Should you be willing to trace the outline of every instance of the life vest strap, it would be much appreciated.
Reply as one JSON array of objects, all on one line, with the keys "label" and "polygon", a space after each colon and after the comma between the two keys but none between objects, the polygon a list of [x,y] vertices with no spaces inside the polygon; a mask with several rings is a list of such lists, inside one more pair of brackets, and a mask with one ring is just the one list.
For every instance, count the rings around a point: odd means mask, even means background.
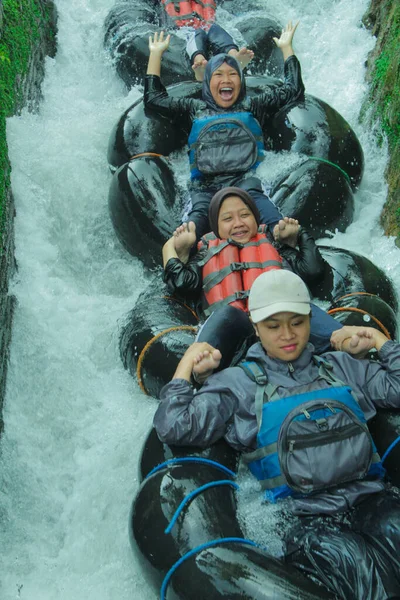
[{"label": "life vest strap", "polygon": [[272,478],[261,480],[260,483],[262,490],[268,490],[276,488],[282,486],[288,485],[287,481],[284,475],[280,475]]},{"label": "life vest strap", "polygon": [[[197,5],[203,8],[215,8],[216,6],[215,2],[212,0],[209,2],[204,2],[201,0],[196,0],[194,5]],[[175,8],[177,7],[179,8],[181,3],[180,0],[162,0],[162,3],[166,6],[170,4],[174,4]]]},{"label": "life vest strap", "polygon": [[198,17],[200,16],[193,12],[189,13],[188,13],[177,16],[172,15],[168,15],[171,20],[176,21],[191,21],[200,18]]},{"label": "life vest strap", "polygon": [[263,386],[257,385],[255,400],[255,408],[257,421],[259,429],[261,428],[263,412],[263,407],[265,402],[271,401],[275,396],[275,399],[280,399],[276,392],[279,387],[268,382],[267,384]]},{"label": "life vest strap", "polygon": [[277,452],[277,443],[275,442],[254,451],[243,454],[242,458],[245,463],[249,463],[255,460],[259,460],[267,456],[269,456]]},{"label": "life vest strap", "polygon": [[263,386],[268,383],[268,378],[265,369],[256,361],[244,361],[238,365],[243,369],[249,377],[259,385]]},{"label": "life vest strap", "polygon": [[248,242],[245,245],[234,241],[230,237],[226,240],[221,240],[219,244],[216,246],[209,247],[209,243],[218,240],[217,236],[211,232],[201,237],[198,247],[198,251],[203,249],[204,245],[207,249],[208,255],[199,263],[199,266],[203,266],[213,257],[221,252],[229,244],[241,249],[245,247],[258,247],[265,244],[272,244],[267,238],[267,225],[260,225],[258,228],[257,233],[266,235],[259,239]]},{"label": "life vest strap", "polygon": [[255,397],[255,412],[258,428],[260,431],[262,420],[262,416],[264,403],[275,397],[278,386],[269,383],[267,374],[263,365],[256,361],[245,361],[239,365],[257,385]]},{"label": "life vest strap", "polygon": [[205,316],[209,316],[219,308],[220,308],[238,300],[243,300],[243,301],[247,300],[249,293],[248,291],[239,291],[217,302],[213,303],[211,307],[206,308],[203,312],[204,312]]},{"label": "life vest strap", "polygon": [[[215,235],[212,239],[205,236],[201,238],[201,244],[198,250],[201,250],[203,246],[207,246],[207,255],[203,260],[199,262],[199,266],[204,266],[210,260],[217,255],[229,245],[234,246],[240,250],[246,247],[258,247],[265,244],[271,244],[266,237],[261,238],[261,239],[246,243],[245,245],[234,241],[230,238],[226,240],[221,241],[221,243],[216,246],[212,246],[210,249],[208,242],[211,240],[216,240]],[[276,261],[276,262],[280,267],[282,266],[280,262]]]},{"label": "life vest strap", "polygon": [[[319,378],[327,381],[330,385],[334,386],[342,386],[346,387],[346,384],[340,379],[335,376],[333,372],[333,365],[324,359],[317,356],[313,356],[313,360],[319,367]],[[355,394],[351,388],[349,388],[351,394],[355,401],[359,404],[359,402]]]},{"label": "life vest strap", "polygon": [[[258,247],[264,244],[271,244],[271,242],[266,238],[268,237],[264,237],[258,240],[252,241],[246,243],[246,247]],[[264,229],[264,231],[263,234],[265,231]]]},{"label": "life vest strap", "polygon": [[[230,244],[230,240],[223,240],[220,244],[216,246],[212,246],[211,248],[207,247],[207,255],[197,264],[201,267],[203,267],[210,260],[215,256],[217,255]],[[208,247],[208,241],[205,237],[205,243]],[[203,237],[202,240],[203,242]]]},{"label": "life vest strap", "polygon": [[274,266],[281,267],[281,262],[273,260],[269,260],[264,262],[234,262],[219,271],[219,272],[210,274],[203,279],[203,288],[204,292],[207,292],[233,272],[244,271],[252,268],[259,269],[263,269]]},{"label": "life vest strap", "polygon": [[212,0],[209,2],[204,2],[200,0],[196,0],[196,4],[200,5],[204,8],[216,8],[216,4],[214,0]]}]

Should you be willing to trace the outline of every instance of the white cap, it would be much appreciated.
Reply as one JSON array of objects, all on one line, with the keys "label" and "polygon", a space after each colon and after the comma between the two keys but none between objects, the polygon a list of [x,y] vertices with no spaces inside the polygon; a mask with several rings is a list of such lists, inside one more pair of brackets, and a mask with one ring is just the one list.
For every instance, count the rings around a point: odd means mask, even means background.
[{"label": "white cap", "polygon": [[257,277],[252,286],[250,291],[248,304],[251,318],[255,324],[279,312],[290,312],[303,315],[309,314],[311,310],[310,301],[310,296],[307,287],[300,277],[292,272],[281,269],[266,272]]}]

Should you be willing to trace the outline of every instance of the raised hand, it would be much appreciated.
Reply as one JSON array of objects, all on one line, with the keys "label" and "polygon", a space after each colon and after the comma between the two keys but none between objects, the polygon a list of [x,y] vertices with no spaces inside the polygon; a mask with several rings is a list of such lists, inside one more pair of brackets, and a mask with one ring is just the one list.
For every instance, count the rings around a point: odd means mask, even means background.
[{"label": "raised hand", "polygon": [[164,30],[159,33],[155,32],[153,36],[149,36],[149,47],[150,53],[154,53],[154,52],[162,54],[168,49],[170,42],[171,37],[169,33],[164,39]]},{"label": "raised hand", "polygon": [[292,43],[293,37],[297,27],[299,23],[299,21],[294,25],[292,25],[292,21],[289,21],[287,25],[283,29],[280,38],[273,38],[276,45],[282,50],[285,60],[293,54]]},{"label": "raised hand", "polygon": [[148,75],[153,75],[160,76],[161,66],[161,61],[163,53],[168,49],[170,41],[170,35],[167,35],[164,39],[164,30],[159,33],[155,32],[153,36],[149,36],[149,58],[147,72]]}]

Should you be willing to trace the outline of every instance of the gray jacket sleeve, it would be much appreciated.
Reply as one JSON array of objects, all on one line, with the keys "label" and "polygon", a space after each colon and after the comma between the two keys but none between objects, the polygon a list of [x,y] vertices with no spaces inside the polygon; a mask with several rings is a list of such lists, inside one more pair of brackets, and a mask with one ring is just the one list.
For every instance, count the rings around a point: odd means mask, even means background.
[{"label": "gray jacket sleeve", "polygon": [[228,422],[234,413],[237,405],[237,400],[229,386],[230,381],[229,372],[235,369],[228,369],[223,372],[216,374],[208,379],[213,381],[211,387],[207,382],[200,390],[195,391],[185,379],[174,379],[162,388],[160,396],[161,401],[155,414],[153,424],[161,441],[169,444],[182,445],[193,445],[203,447],[208,446],[224,436]]},{"label": "gray jacket sleeve", "polygon": [[336,376],[348,383],[357,397],[367,419],[372,418],[376,413],[376,408],[400,408],[400,344],[389,340],[384,344],[379,352],[379,362],[367,360],[358,360],[343,352],[337,352],[327,353],[322,356],[334,365],[334,371]]}]

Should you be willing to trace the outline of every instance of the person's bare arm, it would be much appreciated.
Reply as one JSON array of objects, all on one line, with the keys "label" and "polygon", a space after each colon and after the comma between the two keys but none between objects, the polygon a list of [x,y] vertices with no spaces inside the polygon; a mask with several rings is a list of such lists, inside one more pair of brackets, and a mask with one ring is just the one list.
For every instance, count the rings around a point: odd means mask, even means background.
[{"label": "person's bare arm", "polygon": [[167,262],[172,258],[179,258],[175,248],[175,239],[176,238],[172,237],[164,244],[162,251],[163,263],[164,270],[165,269]]},{"label": "person's bare arm", "polygon": [[155,75],[160,77],[161,71],[161,62],[163,53],[168,49],[170,41],[170,35],[167,35],[164,39],[164,33],[162,30],[159,35],[156,31],[153,38],[151,35],[149,38],[149,49],[150,51],[147,72],[148,75]]},{"label": "person's bare arm", "polygon": [[284,61],[291,56],[294,55],[292,44],[293,37],[299,22],[297,22],[294,26],[290,20],[287,25],[283,29],[280,38],[273,38],[274,42],[275,42],[276,46],[280,48],[283,54]]}]

